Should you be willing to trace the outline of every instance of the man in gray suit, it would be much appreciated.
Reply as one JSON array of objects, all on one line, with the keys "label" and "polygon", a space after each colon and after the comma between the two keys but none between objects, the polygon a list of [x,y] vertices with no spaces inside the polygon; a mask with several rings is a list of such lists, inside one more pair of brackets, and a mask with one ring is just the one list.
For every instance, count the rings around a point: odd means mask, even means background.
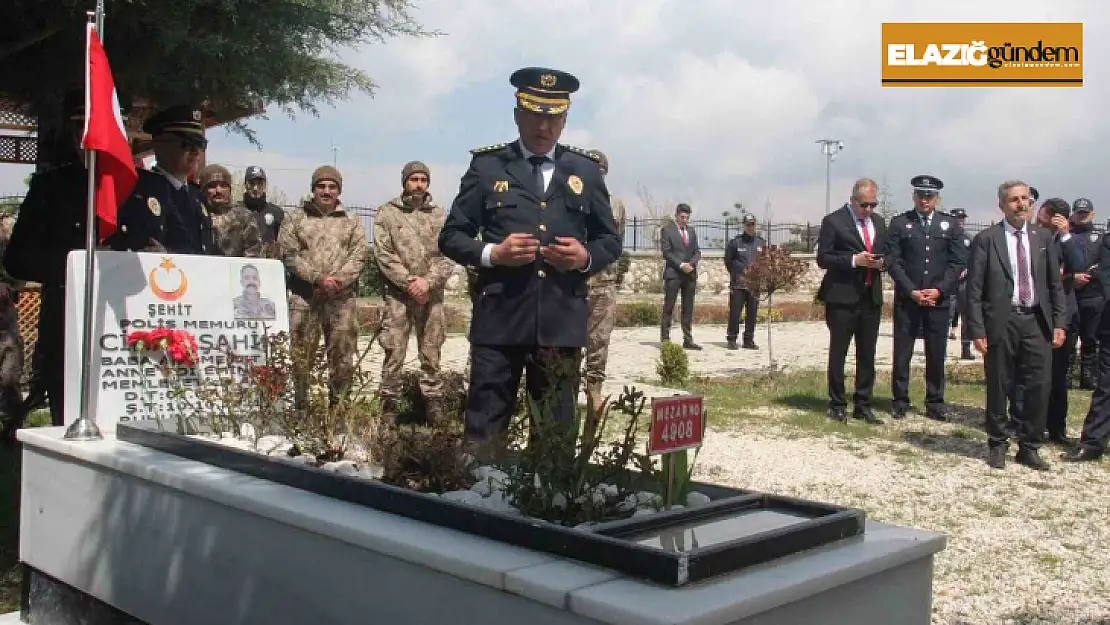
[{"label": "man in gray suit", "polygon": [[663,227],[660,234],[662,255],[664,259],[664,302],[661,317],[661,342],[668,342],[672,320],[674,306],[678,295],[681,291],[683,348],[693,350],[701,350],[700,346],[693,342],[692,328],[694,297],[697,280],[697,267],[701,256],[696,233],[693,227],[688,225],[692,209],[685,203],[677,205],[674,222]]},{"label": "man in gray suit", "polygon": [[987,463],[993,468],[1004,468],[1010,432],[1007,423],[1007,392],[1015,375],[1024,388],[1022,415],[1016,437],[1020,446],[1014,461],[1037,470],[1046,470],[1050,467],[1038,454],[1043,443],[1048,405],[1052,349],[1063,344],[1066,338],[1065,300],[1058,257],[1052,244],[1053,232],[1028,222],[1033,201],[1029,185],[1012,179],[999,186],[998,199],[1005,220],[980,232],[972,242],[970,261],[968,265],[966,319],[975,348],[985,355],[986,385],[986,427],[989,449]]}]

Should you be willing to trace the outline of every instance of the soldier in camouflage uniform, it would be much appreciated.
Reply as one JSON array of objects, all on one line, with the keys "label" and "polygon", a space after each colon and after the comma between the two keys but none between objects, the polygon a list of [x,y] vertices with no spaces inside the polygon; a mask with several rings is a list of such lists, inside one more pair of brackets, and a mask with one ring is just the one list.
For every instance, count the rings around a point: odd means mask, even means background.
[{"label": "soldier in camouflage uniform", "polygon": [[[602,384],[605,379],[605,370],[607,361],[610,336],[616,322],[616,304],[619,270],[617,261],[589,280],[588,311],[588,332],[585,356],[585,375],[587,397],[595,407],[600,405]],[[611,205],[618,232],[623,240],[626,221],[626,210],[624,202],[620,198],[611,197]],[[609,169],[608,159],[601,151],[593,150],[598,157],[602,175],[606,176]]]},{"label": "soldier in camouflage uniform", "polygon": [[204,203],[210,215],[217,245],[224,256],[243,257],[258,257],[262,245],[258,227],[250,210],[242,205],[233,205],[231,199],[232,176],[224,166],[212,164],[202,168],[198,176],[198,182],[204,194]]},{"label": "soldier in camouflage uniform", "polygon": [[[302,210],[291,213],[282,222],[278,237],[279,248],[289,276],[288,280],[291,333],[295,344],[304,345],[305,340],[314,335],[313,327],[322,329],[329,363],[330,381],[330,398],[334,401],[347,395],[354,373],[354,357],[358,350],[357,285],[370,251],[367,235],[357,215],[348,213],[339,200],[343,178],[336,168],[325,165],[318,168],[312,173],[312,199],[304,202]],[[297,391],[299,405],[303,405],[306,388],[300,385]]]},{"label": "soldier in camouflage uniform", "polygon": [[427,418],[430,423],[443,423],[442,410],[443,385],[440,376],[440,355],[445,336],[444,288],[454,269],[454,263],[442,255],[438,247],[438,236],[445,219],[445,211],[434,202],[427,190],[430,183],[430,171],[424,163],[414,161],[405,165],[402,171],[403,194],[379,207],[373,225],[376,258],[385,284],[383,295],[387,310],[380,342],[385,352],[381,384],[383,417],[396,418],[401,391],[401,377],[411,331],[415,328],[421,369],[420,387],[427,404]]},{"label": "soldier in camouflage uniform", "polygon": [[[21,426],[24,416],[22,408],[23,398],[20,388],[24,362],[23,343],[20,332],[16,302],[22,282],[14,279],[0,267],[0,410],[5,426],[5,434]],[[0,259],[6,253],[14,222],[10,215],[2,215],[0,219]],[[13,427],[7,427],[10,421]]]}]

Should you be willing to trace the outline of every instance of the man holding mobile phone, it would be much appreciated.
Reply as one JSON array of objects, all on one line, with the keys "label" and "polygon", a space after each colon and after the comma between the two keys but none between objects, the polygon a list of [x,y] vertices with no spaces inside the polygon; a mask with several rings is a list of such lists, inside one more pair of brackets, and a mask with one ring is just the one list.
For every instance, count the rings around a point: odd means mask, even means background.
[{"label": "man holding mobile phone", "polygon": [[817,297],[825,304],[825,317],[830,336],[827,374],[829,401],[827,416],[834,421],[847,422],[844,372],[847,349],[854,339],[856,350],[855,391],[853,417],[875,425],[884,423],[873,414],[871,404],[875,375],[875,353],[883,301],[882,288],[883,256],[878,253],[887,235],[887,229],[881,216],[874,214],[878,185],[873,179],[863,178],[854,183],[850,200],[842,209],[832,212],[823,219],[818,238],[817,263],[825,272]]}]

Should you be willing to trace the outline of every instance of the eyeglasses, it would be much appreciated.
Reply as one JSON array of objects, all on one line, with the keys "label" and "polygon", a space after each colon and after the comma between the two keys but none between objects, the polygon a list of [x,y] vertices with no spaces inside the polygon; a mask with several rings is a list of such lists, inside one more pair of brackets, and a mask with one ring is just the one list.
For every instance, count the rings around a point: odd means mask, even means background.
[{"label": "eyeglasses", "polygon": [[927,199],[931,199],[937,196],[937,193],[933,191],[915,191],[914,193],[916,197]]},{"label": "eyeglasses", "polygon": [[873,208],[877,207],[878,203],[876,202],[859,202],[859,205],[863,208],[873,209]]}]

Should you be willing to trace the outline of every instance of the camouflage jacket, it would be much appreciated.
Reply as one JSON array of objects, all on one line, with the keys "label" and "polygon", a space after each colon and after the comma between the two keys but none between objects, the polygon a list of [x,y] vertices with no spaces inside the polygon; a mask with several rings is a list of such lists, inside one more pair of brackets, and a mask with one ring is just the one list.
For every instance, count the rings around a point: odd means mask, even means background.
[{"label": "camouflage jacket", "polygon": [[455,268],[455,263],[441,254],[438,245],[438,236],[445,220],[445,211],[428,197],[425,205],[418,210],[405,206],[401,198],[397,197],[378,208],[373,225],[373,239],[378,264],[385,279],[394,286],[404,291],[407,287],[409,276],[424,277],[432,290],[442,290]]},{"label": "camouflage jacket", "polygon": [[289,289],[305,298],[313,297],[313,292],[324,278],[334,277],[342,284],[344,296],[353,295],[370,251],[368,238],[358,215],[349,214],[341,203],[330,213],[324,214],[310,201],[305,201],[300,211],[291,211],[282,222],[278,237],[280,253],[289,273]]},{"label": "camouflage jacket", "polygon": [[225,256],[238,257],[250,257],[255,258],[261,256],[261,237],[259,229],[251,211],[245,205],[237,204],[233,206],[214,208],[211,204],[207,206],[211,217],[217,245]]},{"label": "camouflage jacket", "polygon": [[[591,277],[589,284],[592,286],[604,286],[615,285],[619,277],[619,266],[620,264],[619,259],[600,272]],[[613,216],[617,226],[617,230],[623,241],[626,225],[626,210],[624,202],[619,198],[611,197],[611,204]]]}]

